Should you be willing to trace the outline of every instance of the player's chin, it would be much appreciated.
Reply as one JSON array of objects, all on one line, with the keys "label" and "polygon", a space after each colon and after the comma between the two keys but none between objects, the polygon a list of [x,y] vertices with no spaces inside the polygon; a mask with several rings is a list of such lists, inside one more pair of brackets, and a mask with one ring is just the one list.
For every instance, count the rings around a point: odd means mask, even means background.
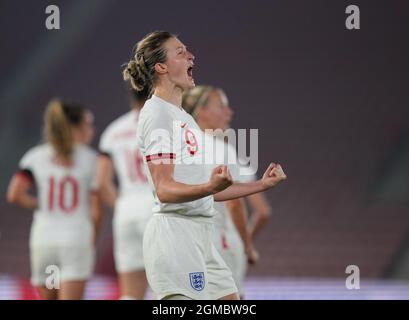
[{"label": "player's chin", "polygon": [[185,82],[190,88],[193,88],[195,86],[195,82],[193,76],[189,75],[186,75]]},{"label": "player's chin", "polygon": [[188,89],[191,89],[195,87],[195,83],[193,78],[189,78],[187,82]]}]

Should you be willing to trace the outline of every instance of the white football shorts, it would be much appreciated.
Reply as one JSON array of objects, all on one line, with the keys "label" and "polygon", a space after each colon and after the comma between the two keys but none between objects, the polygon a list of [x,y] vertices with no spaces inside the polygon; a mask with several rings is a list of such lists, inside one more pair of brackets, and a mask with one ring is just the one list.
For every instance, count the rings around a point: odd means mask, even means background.
[{"label": "white football shorts", "polygon": [[157,298],[162,299],[171,295],[182,295],[197,300],[215,300],[238,292],[231,272],[213,244],[214,228],[212,220],[200,217],[187,217],[175,214],[154,214],[148,224],[144,234],[143,249],[147,278],[151,288]]}]

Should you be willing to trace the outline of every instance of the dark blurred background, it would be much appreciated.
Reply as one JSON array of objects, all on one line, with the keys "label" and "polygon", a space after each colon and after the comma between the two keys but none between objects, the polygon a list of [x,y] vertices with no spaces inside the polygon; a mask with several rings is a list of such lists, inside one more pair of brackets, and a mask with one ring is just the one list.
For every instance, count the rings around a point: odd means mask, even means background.
[{"label": "dark blurred background", "polygon": [[[41,141],[42,113],[49,99],[56,96],[86,104],[95,113],[97,130],[96,145],[101,132],[110,121],[128,110],[127,94],[121,75],[121,65],[129,59],[132,47],[148,32],[161,29],[176,33],[196,56],[195,80],[197,84],[212,84],[224,88],[235,112],[234,128],[259,128],[259,176],[271,160],[280,161],[289,178],[282,186],[267,193],[273,212],[272,219],[256,243],[262,256],[259,265],[250,269],[250,275],[283,278],[345,278],[345,267],[352,264],[360,267],[362,277],[370,279],[409,279],[409,41],[409,2],[403,0],[375,1],[182,1],[88,0],[54,1],[28,1],[0,0],[0,195],[0,273],[29,277],[28,239],[32,213],[7,205],[4,200],[7,185],[25,151]],[[99,242],[97,274],[114,275],[112,256],[111,213],[107,211],[102,238]],[[361,30],[348,31],[345,26],[345,8],[351,4],[359,5],[361,15]],[[45,8],[51,4],[58,5],[61,11],[61,30],[47,31]]]}]

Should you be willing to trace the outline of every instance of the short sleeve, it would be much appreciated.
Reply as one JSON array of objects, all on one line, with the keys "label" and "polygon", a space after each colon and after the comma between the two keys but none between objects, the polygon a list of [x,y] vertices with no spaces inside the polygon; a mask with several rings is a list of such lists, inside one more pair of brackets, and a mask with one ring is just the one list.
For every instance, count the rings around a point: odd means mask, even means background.
[{"label": "short sleeve", "polygon": [[19,163],[19,169],[22,170],[26,170],[33,171],[33,170],[35,163],[35,154],[36,154],[34,149],[32,149],[27,152],[24,155],[21,159]]},{"label": "short sleeve", "polygon": [[165,159],[175,159],[176,155],[175,150],[173,150],[174,134],[174,127],[176,124],[169,112],[165,111],[159,114],[152,114],[152,113],[142,116],[139,121],[138,130],[138,140],[140,143],[141,149],[146,160],[148,162]]},{"label": "short sleeve", "polygon": [[102,134],[100,139],[98,148],[101,154],[112,155],[112,141],[109,129],[106,129]]},{"label": "short sleeve", "polygon": [[16,175],[22,176],[23,177],[31,182],[35,181],[34,174],[34,168],[36,160],[36,154],[35,150],[31,149],[23,156],[19,163],[19,167],[16,173]]}]

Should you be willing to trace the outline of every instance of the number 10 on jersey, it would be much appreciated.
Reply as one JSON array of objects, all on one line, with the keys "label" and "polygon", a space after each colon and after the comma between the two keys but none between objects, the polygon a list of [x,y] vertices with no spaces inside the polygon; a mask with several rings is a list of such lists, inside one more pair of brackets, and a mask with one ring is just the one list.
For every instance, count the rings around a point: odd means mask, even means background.
[{"label": "number 10 on jersey", "polygon": [[75,210],[78,205],[78,200],[79,186],[77,180],[71,176],[66,176],[61,179],[57,179],[54,177],[49,177],[48,203],[48,207],[49,211],[60,210],[66,213],[69,213]]}]

